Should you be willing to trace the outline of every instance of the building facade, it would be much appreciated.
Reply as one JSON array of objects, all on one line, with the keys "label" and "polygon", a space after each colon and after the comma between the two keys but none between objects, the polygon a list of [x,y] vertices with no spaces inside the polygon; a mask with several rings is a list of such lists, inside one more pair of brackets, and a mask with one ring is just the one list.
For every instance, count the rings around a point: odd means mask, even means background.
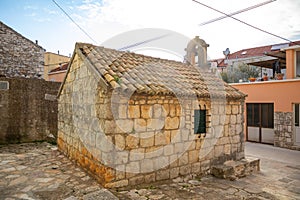
[{"label": "building facade", "polygon": [[[50,52],[45,52],[44,57],[45,57],[44,60],[45,65],[44,68],[44,78],[47,82],[48,81],[62,82],[63,79],[66,71],[65,66],[70,61],[70,57],[54,53]],[[62,68],[63,70],[58,70]]]},{"label": "building facade", "polygon": [[53,69],[48,72],[48,77],[49,81],[59,82],[63,82],[64,79],[67,71],[68,65],[70,63],[66,63],[64,64],[63,64],[58,67]]},{"label": "building facade", "polygon": [[[296,43],[290,43],[278,45],[274,45],[273,48],[277,48],[275,52],[271,50],[272,46],[265,53],[266,58],[262,57],[258,60],[252,60],[250,64],[260,67],[271,68],[274,72],[273,64],[277,62],[281,63],[283,69],[280,73],[284,73],[283,79],[277,77],[269,76],[266,80],[253,82],[230,84],[249,96],[246,97],[245,105],[246,109],[245,116],[246,121],[245,128],[246,137],[248,141],[252,141],[264,143],[269,143],[275,146],[293,149],[300,149],[299,109],[300,99],[300,94],[299,90],[300,86],[300,46]],[[273,74],[277,74],[276,70]]]},{"label": "building facade", "polygon": [[44,72],[44,49],[36,43],[37,41],[34,43],[0,21],[0,75],[6,77],[12,77],[43,78]]}]

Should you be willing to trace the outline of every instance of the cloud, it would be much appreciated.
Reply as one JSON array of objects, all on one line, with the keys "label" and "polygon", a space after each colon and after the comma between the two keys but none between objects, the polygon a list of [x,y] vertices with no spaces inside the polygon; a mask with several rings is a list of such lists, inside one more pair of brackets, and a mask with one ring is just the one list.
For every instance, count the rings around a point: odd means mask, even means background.
[{"label": "cloud", "polygon": [[36,10],[39,8],[37,6],[27,5],[25,7],[24,5],[24,10]]},{"label": "cloud", "polygon": [[43,11],[50,15],[57,15],[58,13],[59,12],[55,10],[51,10],[48,8],[43,8]]},{"label": "cloud", "polygon": [[295,31],[291,33],[291,37],[289,38],[293,41],[296,40],[300,40],[300,31]]},{"label": "cloud", "polygon": [[53,21],[49,18],[34,18],[34,21],[41,22],[48,22]]},{"label": "cloud", "polygon": [[32,17],[38,16],[37,15],[37,13],[33,12],[31,13],[25,14],[25,16]]},{"label": "cloud", "polygon": [[50,16],[48,15],[57,15],[58,13],[57,11],[46,8],[41,9],[37,6],[28,5],[24,6],[24,10],[26,10],[26,12],[31,12],[29,13],[25,13],[25,16],[33,18],[34,21],[39,22],[47,22],[52,21]]},{"label": "cloud", "polygon": [[[222,51],[229,47],[232,52],[242,49],[271,43],[284,42],[283,40],[254,29],[232,19],[229,18],[201,27],[197,25],[203,22],[223,15],[191,1],[181,0],[125,0],[104,0],[100,3],[92,0],[84,0],[80,5],[74,6],[73,15],[76,19],[85,29],[99,41],[103,41],[107,37],[115,35],[124,31],[128,31],[138,28],[161,28],[173,30],[185,35],[191,38],[198,35],[211,45],[208,50],[210,57],[214,58],[223,56]],[[292,0],[282,1],[278,0],[269,4],[235,16],[240,19],[260,28],[286,38],[295,38],[295,32],[300,31],[300,3]],[[263,2],[260,0],[246,0],[242,1],[238,0],[226,1],[219,0],[219,1],[202,0],[203,3],[227,13],[233,12]]]}]

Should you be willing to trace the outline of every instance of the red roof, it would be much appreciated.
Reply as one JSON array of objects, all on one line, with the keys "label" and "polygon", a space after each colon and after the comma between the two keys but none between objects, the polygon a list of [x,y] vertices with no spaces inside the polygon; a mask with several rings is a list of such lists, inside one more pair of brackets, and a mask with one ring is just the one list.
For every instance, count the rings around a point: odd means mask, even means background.
[{"label": "red roof", "polygon": [[69,63],[66,63],[62,65],[49,71],[49,73],[60,72],[58,71],[63,71],[67,70],[68,66]]},{"label": "red roof", "polygon": [[244,58],[251,57],[262,56],[266,55],[263,53],[271,51],[271,49],[273,45],[268,45],[270,46],[265,46],[250,48],[241,50],[234,53],[228,55],[228,59],[233,59]]},{"label": "red roof", "polygon": [[224,62],[224,58],[221,58],[217,59],[209,60],[209,62],[212,62],[217,63],[217,67],[226,67],[227,66]]},{"label": "red roof", "polygon": [[227,67],[227,64],[225,64],[225,59],[223,59],[218,65],[217,67]]},{"label": "red roof", "polygon": [[[265,56],[266,51],[267,52],[277,52],[286,45],[287,46],[289,46],[300,45],[300,41],[294,41],[296,42],[287,43],[283,43],[270,45],[264,46],[256,47],[245,49],[243,49],[228,55],[228,60],[246,58],[250,57]],[[218,66],[219,67],[225,67],[227,64],[224,63],[225,58]]]}]

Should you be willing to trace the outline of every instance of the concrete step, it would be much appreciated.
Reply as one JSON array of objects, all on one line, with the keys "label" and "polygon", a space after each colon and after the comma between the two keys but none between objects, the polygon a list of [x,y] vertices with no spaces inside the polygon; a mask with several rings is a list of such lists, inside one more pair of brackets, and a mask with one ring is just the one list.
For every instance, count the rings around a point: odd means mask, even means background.
[{"label": "concrete step", "polygon": [[235,161],[231,160],[226,162],[222,165],[218,165],[212,166],[211,173],[213,175],[219,178],[227,179],[231,180],[235,180],[238,178],[244,177],[253,173],[254,172],[260,171],[260,159],[249,156],[245,158],[238,161]]}]

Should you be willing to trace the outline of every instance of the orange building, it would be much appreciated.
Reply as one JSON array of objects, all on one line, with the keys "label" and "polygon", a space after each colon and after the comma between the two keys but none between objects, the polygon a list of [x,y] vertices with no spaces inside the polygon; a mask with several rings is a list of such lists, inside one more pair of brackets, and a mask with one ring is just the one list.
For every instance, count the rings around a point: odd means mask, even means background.
[{"label": "orange building", "polygon": [[[284,74],[283,80],[278,80],[281,78],[276,78],[276,72],[273,80],[267,77],[266,81],[261,81],[242,83],[235,83],[231,85],[248,95],[245,102],[245,123],[246,140],[251,141],[274,144],[274,146],[300,150],[300,131],[299,122],[300,114],[299,110],[300,98],[300,45],[296,43],[290,43],[277,45],[273,45],[275,50],[270,49],[262,54],[260,60],[255,60],[249,56],[248,60],[244,58],[245,63],[266,68],[274,69],[276,62],[282,63],[281,67]],[[247,50],[243,50],[242,53],[247,53]],[[259,47],[256,49],[262,49],[267,50],[264,48]],[[275,49],[276,46],[281,49]]]},{"label": "orange building", "polygon": [[67,63],[70,61],[70,57],[54,53],[50,52],[45,52],[44,55],[44,79],[47,81],[56,81],[54,80],[58,79],[60,80],[59,76],[65,76],[58,73],[58,77],[54,76],[53,78],[54,73],[52,76],[52,80],[51,79],[51,77],[49,77],[49,73],[51,74],[50,72],[55,69],[58,68],[66,63]]},{"label": "orange building", "polygon": [[68,65],[68,63],[64,63],[66,64],[60,65],[60,66],[53,69],[48,72],[48,77],[49,81],[59,82],[63,82],[64,79],[67,71]]}]

